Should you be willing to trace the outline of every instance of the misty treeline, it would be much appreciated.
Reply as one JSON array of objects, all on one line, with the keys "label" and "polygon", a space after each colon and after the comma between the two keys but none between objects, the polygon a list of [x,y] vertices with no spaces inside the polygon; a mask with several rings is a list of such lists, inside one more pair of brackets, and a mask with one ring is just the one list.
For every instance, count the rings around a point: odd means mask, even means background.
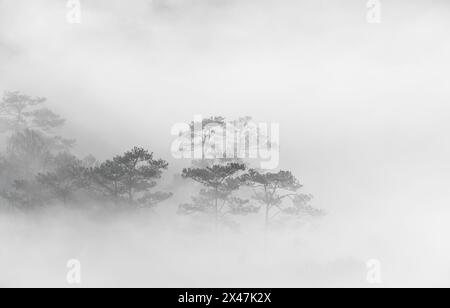
[{"label": "misty treeline", "polygon": [[[171,198],[175,192],[158,191],[157,187],[169,166],[165,160],[157,158],[149,150],[139,147],[135,147],[106,161],[100,162],[92,155],[82,158],[76,157],[71,151],[76,141],[60,136],[57,132],[65,124],[65,120],[45,106],[46,98],[28,96],[18,92],[5,92],[0,104],[0,132],[7,145],[0,156],[0,204],[23,210],[40,208],[51,204],[77,206],[85,206],[90,204],[103,205],[108,209],[121,208],[129,209],[138,208],[151,208]],[[282,217],[319,217],[325,213],[309,205],[313,196],[299,192],[302,187],[299,181],[290,171],[266,172],[251,168],[249,163],[241,159],[222,158],[212,159],[192,160],[192,166],[181,171],[182,183],[195,183],[198,188],[194,196],[178,207],[178,214],[207,217],[216,227],[222,224],[233,227],[237,225],[231,217],[241,215],[250,215],[263,212],[266,227]],[[199,139],[203,146],[213,132],[211,124],[224,127],[227,121],[222,117],[212,117],[203,121]],[[235,128],[244,127],[251,118],[245,117],[235,121]]]}]

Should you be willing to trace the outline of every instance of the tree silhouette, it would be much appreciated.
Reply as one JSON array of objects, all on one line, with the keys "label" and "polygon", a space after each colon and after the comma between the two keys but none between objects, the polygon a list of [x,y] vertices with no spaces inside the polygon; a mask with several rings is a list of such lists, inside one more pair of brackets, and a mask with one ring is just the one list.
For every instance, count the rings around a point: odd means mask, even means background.
[{"label": "tree silhouette", "polygon": [[54,171],[43,174],[38,174],[37,181],[49,190],[51,196],[60,200],[65,204],[74,193],[80,189],[88,186],[89,184],[87,169],[83,166],[82,161],[79,160],[74,156],[67,153],[61,153],[54,158],[55,167]]},{"label": "tree silhouette", "polygon": [[[142,205],[147,205],[151,206],[168,198],[171,194],[158,193],[154,194],[147,193],[149,190],[157,185],[156,180],[161,178],[163,171],[167,169],[168,163],[160,159],[158,160],[154,159],[153,154],[142,148],[136,147],[122,155],[114,157],[114,159],[108,161],[93,169],[92,174],[92,178],[98,186],[109,194],[117,201],[121,196],[126,195],[129,203],[138,203]],[[135,194],[145,194],[137,200],[135,200]]]},{"label": "tree silhouette", "polygon": [[8,139],[6,153],[6,158],[13,168],[14,168],[17,179],[30,178],[36,174],[44,171],[51,165],[53,145],[50,139],[35,131],[29,129],[15,133]]},{"label": "tree silhouette", "polygon": [[[182,134],[186,142],[180,146],[180,152],[193,154],[196,149],[201,149],[201,158],[195,156],[191,164],[195,168],[203,168],[210,167],[214,165],[225,165],[229,163],[245,163],[242,159],[238,158],[239,141],[236,137],[240,136],[246,129],[251,120],[251,117],[242,117],[232,121],[227,121],[223,116],[215,116],[196,121],[192,121],[189,126],[190,129]],[[226,147],[234,147],[233,153],[228,152]]]},{"label": "tree silhouette", "polygon": [[2,132],[11,131],[15,132],[26,129],[33,129],[43,131],[47,131],[62,126],[66,121],[50,110],[46,108],[35,108],[46,102],[46,99],[41,97],[33,97],[22,94],[19,91],[11,92],[6,91],[0,103],[0,119],[2,130]]},{"label": "tree silhouette", "polygon": [[[213,138],[218,127],[223,129],[226,125],[225,118],[220,116],[216,117],[211,117],[206,119],[202,119],[202,123],[191,122],[190,126],[191,132],[191,137],[193,141],[193,147],[201,147],[202,151],[202,157],[201,161],[205,161],[204,160],[206,156],[205,147],[207,143]],[[196,130],[197,124],[200,128],[200,130]]]},{"label": "tree silhouette", "polygon": [[63,119],[58,115],[54,113],[50,110],[46,108],[41,108],[43,109],[36,110],[29,113],[29,114],[32,118],[31,127],[35,129],[39,129],[45,131],[50,131],[50,130],[55,128],[60,127],[65,124],[65,120]]},{"label": "tree silhouette", "polygon": [[3,178],[2,189],[2,195],[11,203],[24,205],[34,202],[38,204],[47,201],[45,194],[48,185],[43,186],[41,182],[37,181],[38,176],[48,184],[52,182],[55,190],[57,185],[65,185],[59,181],[62,179],[61,168],[56,166],[59,153],[68,151],[75,142],[53,134],[52,130],[62,126],[66,121],[50,110],[42,106],[46,102],[45,98],[28,96],[17,91],[15,92],[5,92],[0,102],[0,133],[9,133],[6,140],[6,150],[2,164],[5,168],[2,173]]},{"label": "tree silhouette", "polygon": [[198,196],[192,198],[193,203],[184,204],[180,205],[179,212],[183,214],[204,213],[213,215],[216,228],[218,228],[219,221],[225,219],[225,214],[239,214],[243,215],[256,212],[258,208],[248,205],[249,201],[233,196],[233,192],[239,190],[242,184],[239,176],[246,168],[245,164],[231,163],[224,165],[215,165],[211,167],[201,168],[192,168],[184,169],[182,175],[184,179],[191,179],[205,186],[200,192]]},{"label": "tree silhouette", "polygon": [[31,179],[38,173],[44,173],[48,171],[54,156],[61,152],[67,151],[73,146],[74,141],[52,134],[52,130],[62,126],[66,121],[50,110],[42,106],[47,100],[41,97],[34,97],[20,93],[19,91],[11,92],[6,91],[3,96],[0,102],[0,133],[8,133],[5,159],[9,168],[8,174],[10,183],[16,180]]},{"label": "tree silhouette", "polygon": [[92,169],[91,176],[93,180],[104,194],[111,196],[116,203],[117,203],[120,196],[125,192],[125,188],[121,181],[125,175],[125,171],[124,167],[113,160],[108,160],[99,166]]},{"label": "tree silhouette", "polygon": [[304,215],[319,216],[323,215],[323,211],[315,209],[307,204],[312,200],[312,195],[301,194],[297,192],[303,187],[296,177],[290,171],[280,171],[276,173],[263,173],[254,169],[250,169],[247,174],[242,176],[242,181],[252,188],[254,192],[254,199],[265,207],[265,228],[267,230],[272,220],[280,214],[294,215],[300,217]]},{"label": "tree silhouette", "polygon": [[130,202],[134,202],[134,193],[145,192],[157,185],[156,184],[155,180],[161,178],[162,172],[168,168],[168,163],[161,159],[157,160],[153,159],[153,154],[142,148],[136,147],[121,156],[114,157],[114,162],[123,167],[124,171],[124,175],[122,181],[125,187]]},{"label": "tree silhouette", "polygon": [[42,186],[38,182],[30,180],[15,180],[9,189],[5,189],[0,190],[0,196],[9,202],[13,207],[21,209],[26,209],[38,207],[43,206],[47,203],[48,199],[48,195],[43,191]]},{"label": "tree silhouette", "polygon": [[27,128],[31,117],[29,109],[34,107],[45,102],[45,99],[38,97],[34,98],[27,95],[24,95],[17,91],[15,92],[9,92],[5,92],[2,100],[0,103],[0,112],[1,120],[3,124],[5,130],[14,130],[16,131],[23,128]]},{"label": "tree silhouette", "polygon": [[15,132],[12,136],[8,138],[5,158],[9,164],[15,171],[16,179],[30,178],[35,176],[38,173],[46,172],[50,167],[54,156],[61,152],[69,150],[73,143],[58,137],[49,137],[40,132],[34,130],[27,129]]}]

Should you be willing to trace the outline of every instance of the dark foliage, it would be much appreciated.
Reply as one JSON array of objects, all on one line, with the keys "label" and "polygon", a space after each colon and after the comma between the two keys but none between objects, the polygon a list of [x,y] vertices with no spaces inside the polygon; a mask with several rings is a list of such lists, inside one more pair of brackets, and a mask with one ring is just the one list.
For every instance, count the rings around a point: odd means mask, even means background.
[{"label": "dark foliage", "polygon": [[239,190],[243,183],[239,177],[246,169],[245,164],[231,163],[224,165],[215,165],[211,167],[201,168],[194,168],[184,169],[182,174],[183,178],[191,179],[205,187],[199,191],[199,195],[192,198],[193,203],[183,204],[179,206],[179,213],[184,214],[205,213],[214,217],[216,225],[221,221],[225,221],[228,214],[239,215],[246,215],[250,213],[255,213],[259,209],[249,204],[249,200],[242,199],[233,195],[233,193]]},{"label": "dark foliage", "polygon": [[[152,153],[141,147],[136,147],[101,163],[92,155],[80,160],[70,152],[74,141],[55,134],[54,130],[64,125],[65,120],[44,106],[46,98],[32,97],[16,92],[6,92],[0,104],[0,133],[4,135],[7,144],[5,153],[0,156],[0,198],[16,208],[26,209],[44,206],[54,201],[73,204],[78,204],[91,200],[98,204],[106,204],[112,201],[116,205],[129,205],[136,208],[152,208],[174,196],[171,192],[153,191],[161,180],[163,174],[168,168],[168,163],[161,159],[156,159]],[[314,216],[322,216],[323,212],[309,205],[313,196],[299,193],[302,186],[294,175],[288,171],[280,171],[276,173],[264,173],[253,169],[247,170],[247,166],[240,159],[215,157],[209,160],[205,159],[193,161],[192,168],[187,168],[182,171],[182,178],[191,180],[201,185],[198,194],[192,197],[192,202],[179,205],[179,214],[200,214],[211,217],[217,228],[219,223],[234,227],[238,224],[231,217],[258,213],[261,208],[265,208],[266,226],[277,216],[282,214],[295,217]],[[211,117],[199,123],[191,123],[189,135],[205,149],[205,145],[213,138],[218,127],[225,128],[227,123],[224,117]],[[235,132],[243,132],[252,118],[244,117],[232,122],[231,129]],[[251,187],[256,205],[249,200],[248,187]]]},{"label": "dark foliage", "polygon": [[299,217],[306,215],[313,216],[322,216],[323,212],[308,205],[312,199],[312,195],[301,194],[298,192],[302,187],[298,179],[289,171],[280,171],[276,173],[264,173],[254,169],[250,169],[247,174],[242,176],[241,180],[253,189],[254,193],[253,198],[265,207],[265,219],[266,227],[268,227],[271,221],[280,214],[286,214]]},{"label": "dark foliage", "polygon": [[[149,190],[153,188],[157,185],[157,180],[161,178],[163,171],[168,168],[168,164],[164,160],[158,159],[154,159],[153,154],[142,148],[135,147],[131,150],[123,154],[105,162],[98,167],[92,169],[91,174],[93,181],[103,193],[110,196],[116,201],[125,198],[131,203],[147,204],[152,206],[171,197],[164,193],[150,194]],[[135,200],[136,195],[143,195],[137,200]]]}]

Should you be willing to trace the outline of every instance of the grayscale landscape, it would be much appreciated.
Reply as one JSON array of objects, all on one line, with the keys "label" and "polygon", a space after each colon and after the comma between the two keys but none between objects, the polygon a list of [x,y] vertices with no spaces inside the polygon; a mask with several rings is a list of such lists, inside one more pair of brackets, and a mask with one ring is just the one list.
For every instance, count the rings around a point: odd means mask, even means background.
[{"label": "grayscale landscape", "polygon": [[0,287],[165,287],[170,288],[379,287],[450,287],[450,121],[449,53],[450,3],[444,0],[341,0],[131,0],[48,0],[44,1],[0,0]]}]

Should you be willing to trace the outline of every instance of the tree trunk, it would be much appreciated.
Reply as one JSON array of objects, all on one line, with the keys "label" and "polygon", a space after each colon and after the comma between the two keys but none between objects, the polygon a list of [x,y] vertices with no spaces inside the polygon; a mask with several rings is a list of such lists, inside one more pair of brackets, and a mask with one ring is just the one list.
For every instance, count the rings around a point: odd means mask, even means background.
[{"label": "tree trunk", "polygon": [[267,188],[267,186],[264,186],[265,196],[266,211],[265,212],[265,221],[264,240],[264,256],[265,260],[267,258],[268,242],[269,229],[270,219],[270,211],[271,203],[269,200]]},{"label": "tree trunk", "polygon": [[265,217],[265,232],[267,235],[268,230],[270,217],[269,218],[271,203],[268,196],[267,186],[264,186],[264,193],[265,193],[264,197],[266,206]]},{"label": "tree trunk", "polygon": [[131,174],[129,177],[129,190],[128,188],[129,202],[132,203],[133,201],[133,183]]},{"label": "tree trunk", "polygon": [[21,109],[18,113],[16,121],[15,128],[14,128],[16,133],[18,132],[20,128],[20,124],[22,121],[22,111]]},{"label": "tree trunk", "polygon": [[115,205],[117,206],[118,204],[118,185],[116,181],[114,183],[114,191],[113,196]]},{"label": "tree trunk", "polygon": [[218,192],[216,188],[215,206],[215,229],[217,233],[218,230],[219,219],[218,210]]},{"label": "tree trunk", "polygon": [[133,199],[132,190],[132,179],[130,174],[128,177],[127,189],[128,187],[128,195],[129,203],[132,203]]},{"label": "tree trunk", "polygon": [[268,232],[269,224],[270,216],[269,218],[270,210],[270,204],[266,204],[265,219],[265,230],[266,234]]}]

